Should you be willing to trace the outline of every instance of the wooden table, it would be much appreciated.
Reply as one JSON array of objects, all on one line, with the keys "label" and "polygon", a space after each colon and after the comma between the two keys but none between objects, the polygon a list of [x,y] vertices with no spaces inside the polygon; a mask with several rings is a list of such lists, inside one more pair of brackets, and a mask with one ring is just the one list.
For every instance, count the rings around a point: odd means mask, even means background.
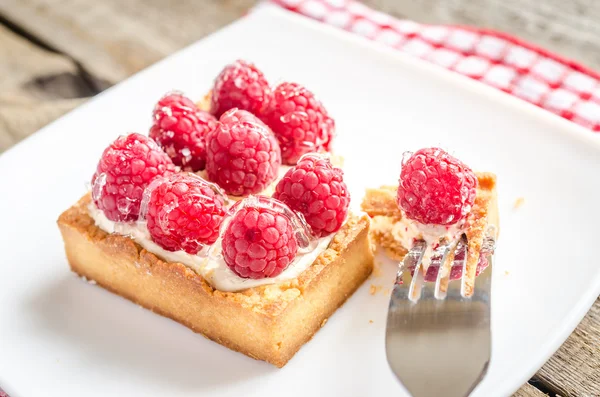
[{"label": "wooden table", "polygon": [[[256,0],[182,0],[176,1],[144,0],[0,0],[0,153],[54,119],[79,105],[88,98],[177,50],[238,18],[254,4]],[[367,4],[397,16],[429,23],[456,23],[493,28],[517,35],[600,70],[600,4],[589,0],[418,0],[367,0]],[[600,298],[578,327],[559,350],[530,381],[517,392],[515,396],[600,396]]]}]

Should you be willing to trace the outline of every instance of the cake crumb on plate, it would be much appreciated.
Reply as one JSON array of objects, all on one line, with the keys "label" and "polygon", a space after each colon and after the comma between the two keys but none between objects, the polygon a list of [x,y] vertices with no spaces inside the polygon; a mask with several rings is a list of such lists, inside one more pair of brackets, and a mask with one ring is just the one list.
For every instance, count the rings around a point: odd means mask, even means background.
[{"label": "cake crumb on plate", "polygon": [[379,277],[383,274],[382,273],[381,267],[383,263],[379,261],[375,261],[374,264],[373,270],[371,276],[372,277]]},{"label": "cake crumb on plate", "polygon": [[524,203],[525,199],[522,197],[520,197],[516,199],[513,205],[513,209],[515,209],[515,210],[521,207]]},{"label": "cake crumb on plate", "polygon": [[369,291],[370,294],[373,295],[374,295],[382,289],[382,287],[378,285],[371,284]]}]

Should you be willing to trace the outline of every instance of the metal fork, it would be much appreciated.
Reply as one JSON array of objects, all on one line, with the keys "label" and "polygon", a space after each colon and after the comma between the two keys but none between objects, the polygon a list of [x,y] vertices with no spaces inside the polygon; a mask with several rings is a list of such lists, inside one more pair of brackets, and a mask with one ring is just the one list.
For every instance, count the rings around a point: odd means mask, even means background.
[{"label": "metal fork", "polygon": [[[490,301],[492,258],[495,246],[495,228],[491,225],[481,247],[480,255],[488,260],[488,265],[476,279],[476,289],[472,288],[475,276],[474,270],[467,272],[466,265],[469,245],[465,235],[452,242],[440,241],[439,247],[430,247],[422,240],[415,241],[412,248],[400,264],[390,302],[387,320],[386,339],[386,353],[391,369],[413,397],[467,397],[485,375],[489,364],[491,351],[490,316]],[[435,282],[425,282],[427,264],[438,263],[439,268]],[[462,266],[462,280],[448,281],[452,265]]]}]

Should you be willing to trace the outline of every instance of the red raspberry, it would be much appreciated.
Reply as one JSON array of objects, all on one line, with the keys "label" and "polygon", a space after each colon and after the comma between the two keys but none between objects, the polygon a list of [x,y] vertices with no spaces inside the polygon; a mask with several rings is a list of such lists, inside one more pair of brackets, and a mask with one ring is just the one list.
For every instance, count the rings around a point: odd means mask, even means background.
[{"label": "red raspberry", "polygon": [[476,195],[477,179],[472,170],[459,160],[439,148],[425,148],[414,153],[403,163],[397,195],[397,202],[408,218],[424,224],[451,225],[456,223],[463,219],[470,211]]},{"label": "red raspberry", "polygon": [[295,83],[282,83],[274,90],[273,103],[270,112],[265,116],[265,120],[277,137],[281,146],[282,156],[284,164],[295,164],[303,154],[311,152],[329,151],[335,128],[334,120],[330,118],[324,106],[316,99],[312,93],[305,88]]},{"label": "red raspberry", "polygon": [[160,246],[169,251],[183,250],[190,254],[196,254],[206,245],[210,245],[216,241],[219,235],[219,228],[226,213],[226,208],[224,204],[224,193],[216,186],[191,173],[176,173],[167,178],[161,178],[152,183],[147,192],[145,200],[147,226],[153,240]]},{"label": "red raspberry", "polygon": [[267,126],[255,116],[245,110],[232,109],[221,116],[219,124],[215,130],[209,132],[206,137],[207,147],[207,162],[206,169],[210,180],[218,184],[229,194],[237,196],[259,193],[276,179],[281,162],[281,154],[277,140]]},{"label": "red raspberry", "polygon": [[303,214],[307,222],[316,236],[321,237],[337,231],[342,225],[347,215],[350,201],[350,195],[346,185],[343,180],[343,170],[332,166],[330,160],[323,156],[315,154],[307,154],[301,158],[296,166],[288,170],[284,176],[278,183],[273,197],[282,201],[292,209]]},{"label": "red raspberry", "polygon": [[233,108],[237,108],[248,111],[258,116],[267,110],[270,104],[272,96],[272,92],[270,87],[262,72],[253,64],[242,60],[238,60],[223,69],[215,80],[211,96],[211,113],[218,117],[227,111]]},{"label": "red raspberry", "polygon": [[144,190],[155,177],[169,175],[176,170],[171,160],[158,146],[153,140],[143,135],[134,133],[129,135],[120,137],[105,149],[98,164],[97,169],[92,178],[92,197],[97,207],[102,210],[109,220],[117,222],[125,222],[138,220],[140,205]]},{"label": "red raspberry", "polygon": [[201,110],[188,98],[178,93],[170,93],[163,97],[156,105],[153,112],[153,124],[148,135],[155,140],[169,156],[174,163],[186,171],[198,171],[204,169],[206,156],[205,145],[205,136],[208,131],[216,128],[217,120],[209,113]]},{"label": "red raspberry", "polygon": [[245,278],[259,279],[278,276],[293,261],[298,250],[298,244],[292,219],[282,210],[285,206],[280,202],[271,198],[258,196],[242,201],[236,206],[237,210],[226,227],[222,243],[224,260],[231,270],[239,276]]}]

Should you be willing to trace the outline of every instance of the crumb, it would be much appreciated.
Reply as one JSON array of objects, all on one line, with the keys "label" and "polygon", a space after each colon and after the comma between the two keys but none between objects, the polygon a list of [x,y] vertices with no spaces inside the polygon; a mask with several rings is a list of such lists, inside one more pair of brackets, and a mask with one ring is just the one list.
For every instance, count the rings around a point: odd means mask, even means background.
[{"label": "crumb", "polygon": [[504,273],[504,275],[508,276],[510,274],[508,270],[505,270]]},{"label": "crumb", "polygon": [[[373,236],[373,234],[372,229],[371,232],[369,234],[370,247],[372,252],[374,253],[378,251],[379,247],[378,248],[378,244]],[[370,217],[369,219],[371,219]]]},{"label": "crumb", "polygon": [[390,296],[391,294],[391,290],[389,288],[385,288],[384,290],[383,288],[383,294],[386,296]]},{"label": "crumb", "polygon": [[382,275],[382,271],[381,269],[382,263],[378,261],[375,261],[372,273],[372,277],[379,277]]},{"label": "crumb", "polygon": [[372,324],[373,322],[373,320],[369,320],[369,323]]},{"label": "crumb", "polygon": [[91,280],[91,279],[86,282],[89,282],[87,283],[91,285],[95,285],[98,283],[94,280]]},{"label": "crumb", "polygon": [[375,295],[382,287],[381,286],[373,285],[373,283],[370,287],[369,292],[371,295]]},{"label": "crumb", "polygon": [[323,320],[320,326],[321,328],[327,323],[328,319],[327,318]]},{"label": "crumb", "polygon": [[517,209],[521,207],[524,203],[524,198],[522,197],[520,197],[516,199],[513,206],[513,209]]}]

